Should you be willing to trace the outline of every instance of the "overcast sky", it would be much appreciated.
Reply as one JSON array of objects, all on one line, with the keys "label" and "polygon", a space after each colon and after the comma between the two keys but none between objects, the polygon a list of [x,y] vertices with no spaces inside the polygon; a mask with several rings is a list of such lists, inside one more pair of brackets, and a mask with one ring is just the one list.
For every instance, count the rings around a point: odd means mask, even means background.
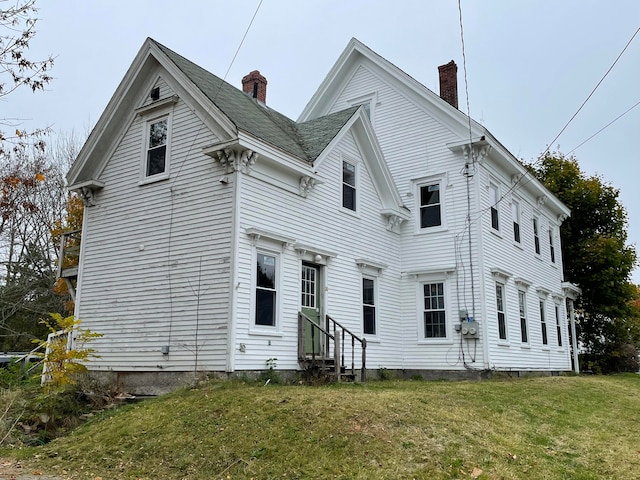
[{"label": "overcast sky", "polygon": [[[31,56],[55,55],[56,59],[52,73],[55,78],[44,93],[16,92],[0,103],[0,118],[21,117],[25,128],[51,126],[55,131],[83,133],[94,125],[146,37],[150,36],[222,78],[230,67],[226,81],[239,87],[241,77],[257,68],[268,80],[267,104],[295,120],[352,36],[359,40],[437,93],[437,66],[453,60],[459,65],[460,108],[466,110],[458,5],[456,0],[377,1],[369,0],[264,0],[233,65],[232,60],[260,0],[193,1],[143,0],[39,0],[37,34],[31,45]],[[604,75],[640,25],[640,0],[462,0],[462,9],[470,110],[471,116],[482,124],[516,156],[530,162],[542,153]],[[586,174],[599,174],[618,189],[629,216],[629,242],[637,246],[640,242],[640,105],[574,152]],[[552,147],[568,153],[615,118],[640,101],[640,37],[639,33],[588,103]],[[640,273],[637,269],[632,280],[640,284]]]}]

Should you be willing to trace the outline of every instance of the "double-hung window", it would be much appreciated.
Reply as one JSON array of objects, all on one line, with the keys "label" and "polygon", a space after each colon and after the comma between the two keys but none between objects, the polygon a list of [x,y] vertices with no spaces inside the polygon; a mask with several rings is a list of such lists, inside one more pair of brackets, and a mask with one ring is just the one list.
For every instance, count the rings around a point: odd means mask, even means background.
[{"label": "double-hung window", "polygon": [[505,309],[504,286],[502,283],[496,282],[495,286],[496,288],[496,305],[498,326],[499,340],[506,340],[507,338],[506,320]]},{"label": "double-hung window", "polygon": [[550,259],[552,263],[555,263],[555,257],[554,236],[554,232],[552,227],[550,227],[549,230],[549,239],[550,255]]},{"label": "double-hung window", "polygon": [[442,225],[440,185],[439,183],[420,186],[420,229],[438,226]]},{"label": "double-hung window", "polygon": [[548,341],[547,328],[545,313],[545,303],[544,299],[539,301],[540,311],[541,331],[542,337],[542,341],[543,345],[548,345]]},{"label": "double-hung window", "polygon": [[556,330],[557,334],[557,338],[558,346],[561,347],[563,346],[562,335],[562,331],[560,317],[560,308],[558,304],[556,304],[555,307]]},{"label": "double-hung window", "polygon": [[156,175],[163,174],[167,171],[168,155],[167,151],[169,131],[169,117],[167,116],[147,122],[147,134],[145,176],[150,177]]},{"label": "double-hung window", "polygon": [[516,201],[512,201],[512,211],[513,231],[514,241],[518,243],[522,242],[521,241],[520,230],[520,204]]},{"label": "double-hung window", "polygon": [[527,328],[526,307],[526,293],[520,289],[518,292],[519,313],[520,319],[521,341],[523,343],[528,343],[528,332]]},{"label": "double-hung window", "polygon": [[256,279],[255,302],[255,324],[258,326],[268,326],[272,327],[276,325],[277,299],[277,264],[277,256],[257,251],[256,262]]},{"label": "double-hung window", "polygon": [[533,229],[534,241],[535,253],[539,256],[541,252],[540,248],[539,227],[539,223],[537,218],[533,218]]},{"label": "double-hung window", "polygon": [[363,333],[369,335],[377,335],[376,315],[375,292],[375,280],[371,278],[362,278],[362,301],[363,323]]},{"label": "double-hung window", "polygon": [[343,160],[342,165],[342,206],[349,210],[356,211],[356,164]]},{"label": "double-hung window", "polygon": [[499,222],[498,199],[499,201],[498,192],[498,187],[490,183],[489,188],[489,200],[491,219],[491,226],[493,230],[499,231]]},{"label": "double-hung window", "polygon": [[445,301],[444,282],[435,282],[433,283],[427,283],[423,284],[423,288],[424,308],[423,312],[424,326],[424,338],[446,338],[447,334],[446,329],[446,316]]}]

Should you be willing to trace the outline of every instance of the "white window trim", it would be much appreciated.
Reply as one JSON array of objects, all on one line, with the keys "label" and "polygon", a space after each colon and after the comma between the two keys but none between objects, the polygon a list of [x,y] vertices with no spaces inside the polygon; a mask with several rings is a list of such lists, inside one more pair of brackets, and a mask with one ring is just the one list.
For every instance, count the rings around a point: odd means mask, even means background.
[{"label": "white window trim", "polygon": [[[361,162],[351,157],[345,155],[341,155],[340,168],[340,177],[339,181],[340,185],[339,203],[340,209],[343,212],[353,216],[359,217],[360,205],[361,200],[360,197],[360,176]],[[355,210],[352,210],[343,206],[344,201],[343,194],[344,177],[343,176],[343,163],[347,163],[355,167],[355,172]]]},{"label": "white window trim", "polygon": [[[517,293],[518,291],[518,314],[519,336],[520,344],[525,347],[529,347],[531,340],[531,332],[529,318],[528,297],[526,288],[518,288]],[[525,322],[524,322],[526,330],[527,336],[527,341],[525,342],[522,341],[522,323],[521,321],[522,317],[520,314],[520,294],[522,293],[524,299],[523,304],[524,316]]]},{"label": "white window trim", "polygon": [[[540,327],[540,337],[542,349],[550,349],[550,345],[549,340],[550,340],[548,324],[547,319],[547,304],[546,299],[539,295],[538,303],[539,307]],[[546,335],[546,343],[543,341]],[[544,335],[542,334],[544,329]]]},{"label": "white window trim", "polygon": [[[447,174],[439,174],[432,176],[412,179],[413,184],[414,208],[415,211],[414,232],[416,234],[422,235],[446,231],[447,227],[446,200],[445,202],[446,192],[446,188],[448,184]],[[421,204],[420,191],[423,186],[438,184],[440,193],[440,207],[441,225],[437,226],[421,228],[421,211],[420,213]]]},{"label": "white window trim", "polygon": [[357,97],[347,101],[352,106],[358,106],[362,105],[369,104],[369,118],[372,125],[375,125],[375,108],[378,102],[378,96],[377,92],[373,92],[368,94]]},{"label": "white window trim", "polygon": [[[380,307],[379,302],[378,286],[379,280],[377,276],[368,274],[363,274],[361,278],[361,287],[360,291],[361,307],[361,330],[362,334],[368,341],[371,340],[375,342],[380,340],[380,334],[379,311]],[[364,334],[364,297],[363,280],[368,279],[373,281],[374,295],[374,302],[373,306],[375,310],[375,334]]]},{"label": "white window trim", "polygon": [[[512,217],[512,225],[511,223],[512,231],[512,238],[513,244],[522,249],[523,232],[522,215],[522,204],[520,200],[513,198],[512,201],[512,207],[511,211]],[[515,222],[519,225],[519,240],[515,240],[515,234],[513,231]],[[517,218],[514,218],[514,209],[515,207],[515,212]]]},{"label": "white window trim", "polygon": [[[417,319],[417,330],[418,334],[417,343],[430,345],[439,344],[453,344],[452,330],[453,330],[451,302],[451,295],[449,283],[447,274],[440,275],[420,275],[419,281],[417,282],[416,293]],[[425,336],[424,315],[424,284],[443,283],[443,289],[445,300],[445,326],[446,336],[437,338],[428,338]]]},{"label": "white window trim", "polygon": [[[144,185],[168,179],[170,175],[171,161],[172,128],[173,114],[172,110],[164,110],[155,115],[146,119],[142,126],[143,133],[142,150],[139,175],[139,180],[138,185]],[[147,157],[149,142],[149,130],[151,125],[165,118],[167,119],[167,137],[165,159],[165,169],[163,173],[150,176],[146,176],[147,164]],[[168,104],[172,107],[173,103]]]},{"label": "white window trim", "polygon": [[[564,311],[561,305],[561,302],[554,298],[554,307],[555,324],[556,340],[555,344],[559,352],[560,351],[564,351],[567,342],[567,338],[562,334],[563,330],[563,324],[562,320]],[[560,342],[562,345],[557,344]],[[566,314],[564,316],[566,319]]]},{"label": "white window trim", "polygon": [[497,344],[509,344],[509,330],[508,311],[506,301],[506,283],[500,280],[496,280],[494,283],[496,287],[499,285],[502,287],[502,312],[504,316],[505,330],[505,338],[500,338],[499,318],[498,317],[499,311],[497,307],[497,287],[496,290],[496,314],[497,340]]},{"label": "white window trim", "polygon": [[[501,227],[502,221],[500,211],[500,190],[498,182],[490,180],[487,187],[488,196],[489,212],[489,221],[490,231],[495,234],[501,237],[502,233]],[[493,223],[492,210],[495,206],[496,211],[498,228],[493,228]],[[492,203],[491,194],[492,188],[495,192],[495,203]]]},{"label": "white window trim", "polygon": [[[557,230],[554,225],[550,223],[548,228],[549,236],[549,260],[551,265],[557,267],[558,265],[558,253],[557,243],[556,238],[557,240],[556,234]],[[551,250],[553,250],[553,257],[551,254]]]},{"label": "white window trim", "polygon": [[[532,230],[533,251],[534,255],[538,258],[542,258],[542,251],[543,251],[541,238],[540,235],[541,228],[540,217],[536,215],[534,215],[531,222]],[[535,242],[536,234],[534,224],[534,222],[537,227],[537,235],[539,248],[539,252],[536,252],[536,247]]]},{"label": "white window trim", "polygon": [[[251,275],[251,287],[249,317],[249,334],[254,335],[261,335],[282,336],[282,320],[283,272],[283,256],[282,251],[263,245],[259,245],[252,248]],[[256,271],[257,257],[258,253],[273,256],[276,260],[276,280],[275,284],[276,298],[276,317],[274,326],[262,325],[256,325],[255,320],[256,306],[257,273]]]}]

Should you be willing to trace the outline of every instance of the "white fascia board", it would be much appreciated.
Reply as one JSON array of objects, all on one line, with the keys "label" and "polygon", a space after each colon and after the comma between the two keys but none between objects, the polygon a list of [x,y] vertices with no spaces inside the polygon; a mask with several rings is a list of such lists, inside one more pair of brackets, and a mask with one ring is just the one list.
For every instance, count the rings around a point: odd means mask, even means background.
[{"label": "white fascia board", "polygon": [[336,90],[336,82],[340,83],[340,79],[344,83],[344,66],[354,53],[358,46],[363,46],[356,38],[351,39],[333,66],[327,74],[320,85],[307,104],[298,118],[296,122],[303,122],[326,114],[326,104],[323,109],[320,105],[328,102],[333,95],[326,95],[330,89]]},{"label": "white fascia board", "polygon": [[314,162],[315,167],[320,166],[330,154],[334,148],[344,137],[349,131],[353,132],[355,141],[369,170],[372,181],[384,208],[382,214],[388,214],[392,213],[406,220],[411,216],[403,209],[402,201],[384,157],[370,122],[364,112],[362,105],[345,124]]},{"label": "white fascia board", "polygon": [[149,51],[151,47],[151,40],[147,39],[137,54],[95,125],[76,158],[67,175],[67,182],[71,185],[76,183],[77,178],[88,160],[93,157],[97,145],[112,122],[113,117],[120,108],[123,102],[126,93],[144,68],[148,68],[146,61],[149,55]]},{"label": "white fascia board", "polygon": [[295,172],[303,176],[308,176],[317,181],[321,180],[316,174],[312,164],[300,158],[287,153],[281,149],[269,144],[258,138],[243,131],[238,131],[238,145],[258,153],[258,162],[262,158],[281,167],[281,168]]}]

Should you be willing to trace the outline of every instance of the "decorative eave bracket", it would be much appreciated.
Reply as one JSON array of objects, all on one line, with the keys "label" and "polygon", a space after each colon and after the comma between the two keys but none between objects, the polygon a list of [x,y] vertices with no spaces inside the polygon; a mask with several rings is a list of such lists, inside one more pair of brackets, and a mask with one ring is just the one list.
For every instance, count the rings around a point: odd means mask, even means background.
[{"label": "decorative eave bracket", "polygon": [[302,197],[307,198],[309,191],[313,189],[316,185],[316,179],[309,176],[301,176],[299,183],[299,193]]},{"label": "decorative eave bracket", "polygon": [[408,219],[407,215],[403,215],[399,212],[394,210],[382,210],[381,213],[385,218],[386,228],[389,231],[397,232],[396,227],[399,227],[404,221]]},{"label": "decorative eave bracket", "polygon": [[447,146],[451,151],[456,152],[460,151],[464,155],[466,163],[478,163],[482,164],[488,155],[492,148],[484,135],[483,136],[465,140],[460,142],[449,143]]},{"label": "decorative eave bracket", "polygon": [[84,206],[90,207],[95,205],[94,193],[101,189],[105,186],[104,182],[92,179],[90,180],[84,181],[73,185],[68,188],[71,191],[76,193],[80,198],[83,202]]},{"label": "decorative eave bracket", "polygon": [[258,158],[257,152],[246,148],[239,147],[237,140],[204,148],[203,153],[217,160],[225,169],[225,174],[230,174],[238,171],[246,174],[250,174]]}]

